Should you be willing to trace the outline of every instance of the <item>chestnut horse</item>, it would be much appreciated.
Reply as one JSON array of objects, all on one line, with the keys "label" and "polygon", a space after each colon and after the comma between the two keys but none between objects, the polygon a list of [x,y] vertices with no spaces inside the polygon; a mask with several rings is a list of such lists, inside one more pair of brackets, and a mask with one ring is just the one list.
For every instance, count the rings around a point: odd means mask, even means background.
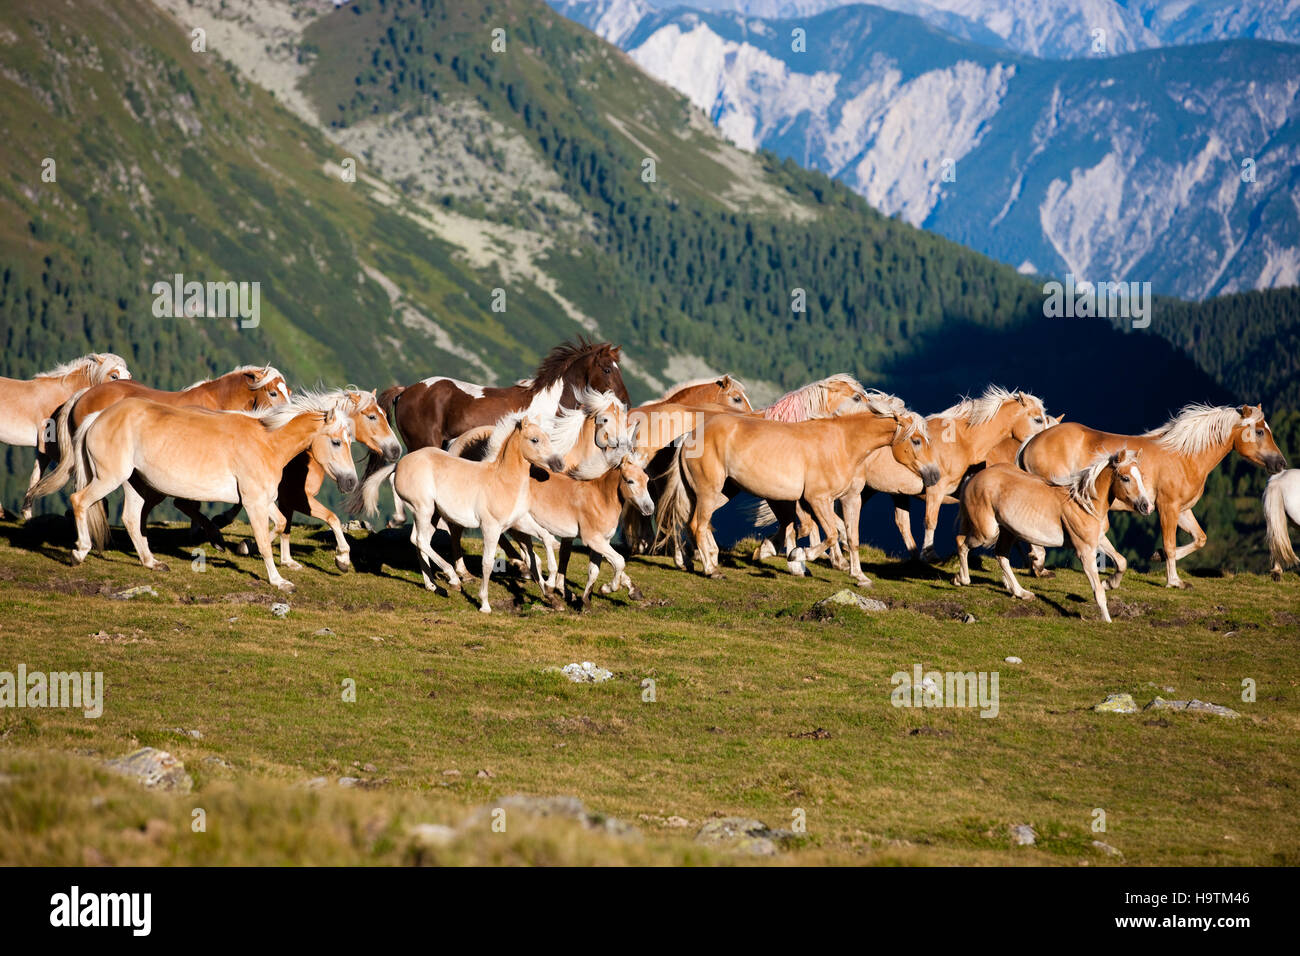
[{"label": "chestnut horse", "polygon": [[[1186,587],[1177,574],[1177,561],[1204,546],[1207,539],[1192,511],[1203,494],[1207,475],[1233,450],[1274,475],[1286,467],[1285,459],[1275,442],[1260,406],[1229,407],[1194,404],[1186,406],[1162,426],[1139,437],[1102,432],[1076,423],[1064,423],[1033,437],[1021,450],[1017,461],[1025,471],[1050,479],[1077,471],[1099,452],[1113,453],[1123,447],[1142,451],[1143,467],[1160,520],[1168,588]],[[1099,545],[1118,568],[1105,584],[1110,588],[1118,587],[1128,563],[1105,535]],[[1188,545],[1177,546],[1177,532],[1180,527],[1194,537]],[[1162,552],[1157,550],[1153,560],[1161,560]],[[1041,566],[1041,552],[1034,563]]]},{"label": "chestnut horse", "polygon": [[1108,525],[1107,511],[1121,507],[1149,515],[1154,508],[1145,478],[1137,463],[1143,452],[1124,449],[1098,455],[1086,468],[1066,477],[1050,480],[1022,471],[1013,465],[995,464],[975,474],[963,487],[957,539],[959,571],[952,582],[959,586],[970,585],[969,550],[996,543],[996,552],[1005,587],[1017,598],[1031,600],[1036,596],[1019,585],[1008,557],[1017,539],[1039,548],[1058,547],[1068,542],[1080,560],[1105,623],[1111,623],[1105,590],[1096,565],[1097,549]]},{"label": "chestnut horse", "polygon": [[[0,443],[20,447],[35,447],[36,459],[29,484],[28,497],[21,510],[24,521],[31,517],[31,490],[39,481],[43,470],[53,459],[54,430],[46,425],[54,416],[58,408],[77,392],[102,383],[132,378],[123,358],[110,353],[92,353],[38,374],[31,381],[0,377]],[[0,504],[0,518],[4,518],[4,509]]]},{"label": "chestnut horse", "polygon": [[[409,451],[427,447],[442,448],[454,438],[473,428],[494,425],[505,415],[527,408],[538,395],[557,382],[563,383],[559,398],[559,407],[573,408],[578,405],[569,388],[591,387],[599,392],[612,391],[626,406],[630,401],[619,367],[621,349],[609,343],[593,343],[580,338],[577,343],[564,343],[553,348],[540,364],[534,377],[507,387],[480,386],[445,377],[432,377],[408,386],[394,386],[379,393],[379,402],[392,416],[396,429]],[[395,499],[395,513],[389,523],[390,527],[400,526],[406,519],[400,499]]]},{"label": "chestnut horse", "polygon": [[352,491],[357,482],[350,450],[353,429],[349,418],[308,398],[294,398],[258,412],[228,413],[193,407],[164,405],[144,399],[128,398],[87,415],[72,439],[77,489],[70,498],[78,536],[72,559],[80,565],[94,545],[102,548],[109,536],[102,498],[120,486],[126,491],[122,519],[144,567],[166,570],[153,556],[143,531],[143,516],[150,507],[170,495],[178,499],[237,502],[245,507],[272,586],[289,591],[294,586],[279,575],[272,558],[272,533],[283,533],[284,517],[276,507],[277,488],[286,463],[309,448],[345,492]]},{"label": "chestnut horse", "polygon": [[[59,408],[55,420],[60,452],[58,465],[28,491],[27,506],[36,498],[51,494],[62,488],[72,474],[75,462],[71,450],[73,434],[88,416],[126,398],[138,398],[175,407],[197,407],[217,411],[249,411],[268,408],[288,400],[289,391],[282,375],[273,366],[248,366],[237,368],[215,379],[201,381],[179,391],[165,391],[151,388],[132,380],[118,380],[96,385],[74,395]],[[178,500],[177,507],[197,524],[207,528],[214,545],[221,547],[219,535],[195,502]],[[152,506],[144,512],[142,520],[146,523]]]},{"label": "chestnut horse", "polygon": [[[708,414],[692,440],[676,446],[667,489],[657,511],[661,533],[677,538],[688,521],[706,575],[717,575],[719,552],[708,523],[715,509],[725,500],[724,491],[742,490],[774,502],[806,502],[826,532],[826,542],[813,548],[810,557],[829,549],[835,568],[849,571],[859,584],[866,582],[858,563],[857,521],[861,487],[854,484],[870,451],[887,445],[928,483],[935,479],[934,455],[923,418],[906,409],[896,397],[878,393],[867,396],[867,413],[793,423],[732,414]],[[840,553],[834,506],[837,499],[844,506],[850,558],[846,563]]]}]

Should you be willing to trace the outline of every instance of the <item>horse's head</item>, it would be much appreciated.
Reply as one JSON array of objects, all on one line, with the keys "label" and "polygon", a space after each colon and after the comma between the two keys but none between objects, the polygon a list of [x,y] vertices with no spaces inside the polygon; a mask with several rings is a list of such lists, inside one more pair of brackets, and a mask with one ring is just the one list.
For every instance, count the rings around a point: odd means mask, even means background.
[{"label": "horse's head", "polygon": [[91,377],[96,384],[109,381],[128,380],[132,377],[124,360],[118,356],[110,353],[96,355],[97,367]]},{"label": "horse's head", "polygon": [[350,416],[338,413],[335,409],[331,408],[322,413],[322,421],[311,443],[311,452],[316,461],[322,466],[344,494],[349,494],[356,488],[358,483],[350,447],[354,437],[353,425]]},{"label": "horse's head", "polygon": [[626,405],[631,403],[620,371],[621,347],[604,344],[588,352],[578,377],[587,385],[600,392],[611,391]]},{"label": "horse's head", "polygon": [[1233,439],[1233,447],[1241,455],[1248,460],[1265,468],[1270,475],[1278,473],[1286,468],[1286,459],[1276,443],[1270,427],[1266,421],[1261,405],[1252,406],[1244,405],[1238,409],[1242,420],[1234,430]]},{"label": "horse's head", "polygon": [[381,454],[386,462],[395,462],[401,456],[401,445],[391,428],[387,418],[378,402],[375,391],[361,391],[350,387],[345,391],[355,432],[356,439],[372,451]]},{"label": "horse's head", "polygon": [[632,447],[635,437],[635,428],[629,426],[629,412],[627,406],[611,392],[605,392],[593,401],[584,402],[584,408],[592,422],[593,430],[592,440],[597,447],[609,455],[627,451]]},{"label": "horse's head", "polygon": [[1149,515],[1154,509],[1154,503],[1138,465],[1141,452],[1123,448],[1111,455],[1108,463],[1114,472],[1112,487],[1114,498],[1125,503],[1140,514]]},{"label": "horse's head", "polygon": [[1014,403],[1009,400],[1006,404],[1013,405],[1013,417],[1011,421],[1011,435],[1017,440],[1022,442],[1049,427],[1050,419],[1041,400],[1037,396],[1018,390],[1014,396]]},{"label": "horse's head", "polygon": [[890,446],[895,459],[921,478],[924,486],[928,488],[939,481],[941,473],[937,448],[931,442],[926,419],[909,409],[892,414],[897,426]]},{"label": "horse's head", "polygon": [[521,449],[524,459],[530,463],[543,467],[555,472],[562,472],[564,468],[563,459],[554,451],[547,431],[533,419],[525,417],[520,419],[517,427],[521,443]]},{"label": "horse's head", "polygon": [[717,390],[717,396],[709,400],[714,403],[725,406],[736,412],[748,412],[753,411],[753,407],[741,383],[728,375],[724,375],[713,383]]},{"label": "horse's head", "polygon": [[619,465],[620,475],[620,493],[624,500],[636,506],[643,515],[649,516],[655,511],[655,504],[648,491],[648,476],[644,469],[644,461],[637,456],[625,456]]},{"label": "horse's head", "polygon": [[848,376],[835,376],[822,383],[824,407],[827,417],[839,417],[843,415],[869,413],[873,411],[870,400],[871,395],[860,383]]},{"label": "horse's head", "polygon": [[242,379],[250,394],[251,409],[260,409],[274,406],[289,400],[290,391],[284,378],[278,370],[269,365],[261,368],[248,368],[242,370]]},{"label": "horse's head", "polygon": [[1064,420],[1064,413],[1054,416],[1050,415],[1046,416],[1046,423],[1045,427],[1048,428],[1058,425]]}]

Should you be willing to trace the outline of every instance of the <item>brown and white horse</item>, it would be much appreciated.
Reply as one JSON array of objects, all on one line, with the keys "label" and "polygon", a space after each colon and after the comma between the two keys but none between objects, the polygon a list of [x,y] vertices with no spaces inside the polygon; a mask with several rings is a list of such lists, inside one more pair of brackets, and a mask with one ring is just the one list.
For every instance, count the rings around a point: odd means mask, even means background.
[{"label": "brown and white horse", "polygon": [[1143,452],[1124,449],[1098,455],[1086,468],[1066,477],[1050,480],[1024,472],[1013,465],[995,464],[975,474],[963,487],[957,541],[959,568],[953,584],[970,585],[969,550],[994,544],[1005,587],[1017,598],[1029,600],[1036,596],[1019,585],[1009,561],[1010,552],[1018,539],[1038,548],[1070,545],[1080,560],[1105,623],[1111,623],[1105,590],[1096,565],[1097,549],[1108,525],[1107,511],[1121,506],[1148,515],[1154,508],[1149,487],[1137,463]]},{"label": "brown and white horse", "polygon": [[[53,427],[46,424],[51,421],[58,408],[77,392],[102,383],[131,379],[125,360],[111,353],[92,353],[38,374],[31,381],[0,377],[0,444],[35,448],[37,453],[29,485],[28,498],[21,509],[24,520],[31,517],[31,489],[40,481],[41,473],[52,459],[50,451],[55,439]],[[0,518],[4,518],[4,509],[0,504]]]},{"label": "brown and white horse", "polygon": [[[1191,511],[1203,494],[1207,476],[1232,450],[1273,474],[1285,468],[1285,459],[1275,442],[1260,406],[1229,407],[1194,404],[1186,406],[1162,426],[1141,436],[1121,435],[1099,431],[1074,422],[1064,423],[1033,437],[1020,451],[1018,461],[1023,470],[1047,478],[1058,478],[1079,470],[1099,451],[1111,453],[1126,447],[1142,453],[1142,467],[1160,519],[1168,587],[1185,587],[1177,573],[1177,561],[1204,546],[1207,537]],[[1118,587],[1128,563],[1105,536],[1100,546],[1118,568],[1107,582],[1109,588]],[[1179,527],[1193,535],[1191,543],[1181,546],[1176,545]],[[1161,560],[1162,551],[1157,551],[1154,560]]]},{"label": "brown and white horse", "polygon": [[235,414],[129,398],[87,415],[72,439],[77,489],[70,497],[78,536],[72,559],[81,564],[93,545],[103,548],[109,534],[102,499],[118,487],[125,488],[123,521],[143,565],[150,569],[167,570],[151,553],[141,522],[149,507],[168,496],[195,501],[225,501],[244,505],[272,585],[289,591],[294,586],[279,575],[272,558],[270,521],[275,520],[274,534],[284,532],[284,518],[275,505],[284,465],[308,448],[344,491],[353,491],[357,481],[350,451],[353,430],[349,418],[306,398],[293,398],[263,411]]},{"label": "brown and white horse", "polygon": [[[856,481],[868,453],[886,445],[928,482],[935,479],[934,455],[923,418],[906,409],[897,397],[876,393],[866,395],[867,412],[793,423],[732,414],[708,414],[691,439],[675,447],[668,487],[657,511],[661,533],[677,538],[688,521],[706,575],[718,574],[719,551],[710,528],[710,518],[730,490],[740,489],[773,502],[806,502],[826,533],[826,541],[812,549],[810,557],[829,549],[834,567],[849,571],[858,583],[865,583],[858,561],[857,521],[861,487]],[[834,502],[843,504],[850,557],[846,563],[840,553]]]},{"label": "brown and white horse", "polygon": [[[379,393],[379,402],[391,414],[397,431],[409,452],[426,447],[441,448],[461,434],[482,426],[493,426],[505,415],[530,407],[538,395],[557,382],[563,383],[558,394],[558,407],[573,408],[578,406],[571,389],[589,387],[599,392],[611,391],[627,406],[629,398],[619,367],[621,349],[609,343],[595,343],[580,339],[575,343],[564,343],[552,349],[540,364],[534,377],[506,387],[482,386],[445,377],[432,377],[408,386],[394,386]],[[395,500],[395,514],[388,524],[392,527],[404,524],[405,516],[400,500]]]}]

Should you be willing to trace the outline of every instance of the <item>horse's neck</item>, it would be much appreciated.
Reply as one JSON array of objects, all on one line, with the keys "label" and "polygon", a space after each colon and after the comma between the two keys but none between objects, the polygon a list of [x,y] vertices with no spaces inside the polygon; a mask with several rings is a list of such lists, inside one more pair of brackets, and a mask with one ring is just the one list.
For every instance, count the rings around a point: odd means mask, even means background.
[{"label": "horse's neck", "polygon": [[1214,468],[1218,466],[1233,448],[1233,441],[1232,432],[1223,441],[1190,455],[1184,456],[1184,460],[1190,465],[1197,478],[1203,481]]},{"label": "horse's neck", "polygon": [[1098,515],[1103,515],[1109,511],[1115,499],[1115,473],[1111,467],[1106,467],[1099,474],[1094,483],[1093,504]]},{"label": "horse's neck", "polygon": [[278,429],[264,431],[264,437],[274,459],[281,469],[296,456],[309,448],[320,424],[319,412],[302,412]]},{"label": "horse's neck", "polygon": [[964,432],[968,449],[972,454],[974,460],[982,460],[1004,439],[1012,435],[1011,420],[1015,417],[1018,403],[1006,402],[995,416],[988,421],[978,425],[967,424]]},{"label": "horse's neck", "polygon": [[190,399],[197,399],[186,403],[217,410],[248,410],[249,406],[247,403],[241,405],[236,401],[237,397],[232,391],[228,377],[223,377],[200,383],[186,390]]},{"label": "horse's neck", "polygon": [[864,459],[874,450],[889,444],[889,440],[897,428],[897,422],[891,418],[882,418],[867,414],[842,416],[828,420],[840,425],[843,432],[847,434],[848,446],[855,458]]},{"label": "horse's neck", "polygon": [[524,485],[528,478],[529,464],[523,455],[521,432],[517,427],[505,441],[495,461],[496,466],[492,471],[492,482],[499,487],[508,489]]}]

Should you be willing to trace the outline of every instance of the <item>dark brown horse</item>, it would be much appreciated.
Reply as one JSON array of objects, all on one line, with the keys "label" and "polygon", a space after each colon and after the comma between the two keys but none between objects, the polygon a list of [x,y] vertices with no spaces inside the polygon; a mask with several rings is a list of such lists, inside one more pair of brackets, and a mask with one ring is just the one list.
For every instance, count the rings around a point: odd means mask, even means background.
[{"label": "dark brown horse", "polygon": [[[406,386],[395,386],[380,393],[379,402],[392,419],[409,452],[425,447],[442,448],[453,439],[471,429],[496,423],[504,416],[528,407],[536,396],[559,383],[558,407],[578,408],[575,390],[586,386],[600,392],[611,391],[627,405],[629,398],[619,367],[621,349],[609,343],[593,343],[580,338],[576,344],[567,342],[553,348],[541,363],[533,378],[508,387],[481,386],[445,377],[434,377]],[[404,508],[398,499],[394,517],[389,524],[405,522]],[[375,470],[368,466],[367,474]]]}]

